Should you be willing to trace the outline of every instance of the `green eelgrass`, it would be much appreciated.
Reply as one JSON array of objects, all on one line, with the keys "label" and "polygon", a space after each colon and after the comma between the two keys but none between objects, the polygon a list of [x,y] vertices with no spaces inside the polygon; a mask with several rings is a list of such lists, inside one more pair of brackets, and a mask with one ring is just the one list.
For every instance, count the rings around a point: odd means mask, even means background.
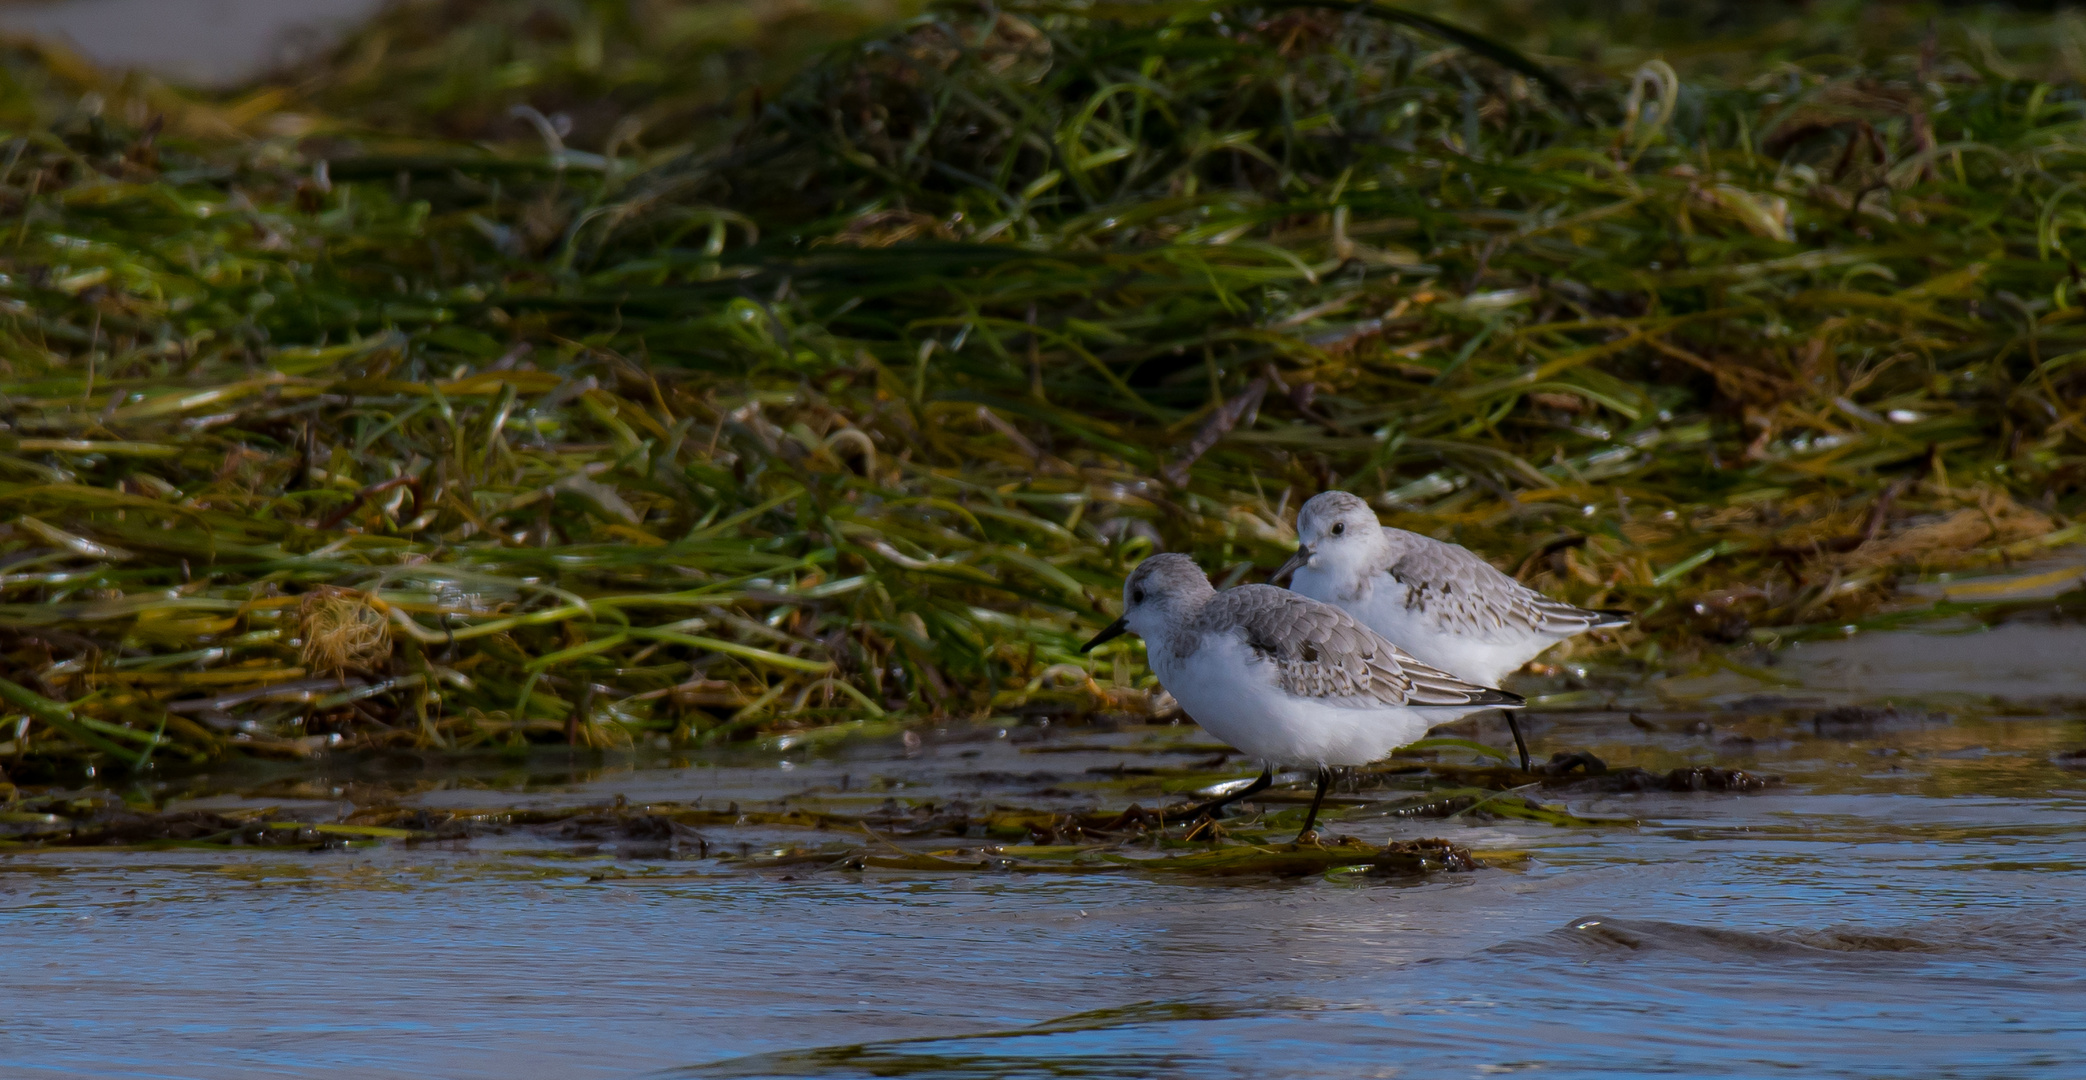
[{"label": "green eelgrass", "polygon": [[[1635,59],[1618,69],[1511,54],[1510,6],[1473,13],[1498,64],[1359,6],[1029,2],[853,10],[902,20],[848,44],[755,19],[743,39],[679,37],[603,21],[591,71],[585,36],[530,35],[522,4],[456,23],[416,6],[382,20],[311,77],[219,101],[97,75],[46,49],[10,51],[0,92],[1,313],[0,658],[11,681],[0,758],[19,773],[83,758],[122,767],[243,752],[301,756],[337,746],[684,743],[799,730],[813,739],[931,716],[1149,711],[1134,643],[1085,659],[1075,647],[1111,609],[1125,567],[1155,548],[1188,550],[1225,583],[1281,561],[1297,503],[1328,486],[1365,494],[1395,523],[1467,543],[1557,596],[1644,612],[1639,628],[1607,642],[1645,662],[1764,626],[1850,622],[1880,609],[1904,573],[2023,557],[2078,538],[2085,342],[2075,261],[2086,147],[2060,19],[1880,35],[1869,55],[1806,53],[1838,29],[1744,28],[1780,42],[1773,66]],[[729,83],[677,66],[706,42],[731,62],[803,72],[733,106]],[[2005,60],[1994,41],[2051,25],[2052,56]],[[472,48],[534,64],[479,84]],[[573,27],[620,5],[569,4]],[[730,5],[668,5],[692,20]]]}]

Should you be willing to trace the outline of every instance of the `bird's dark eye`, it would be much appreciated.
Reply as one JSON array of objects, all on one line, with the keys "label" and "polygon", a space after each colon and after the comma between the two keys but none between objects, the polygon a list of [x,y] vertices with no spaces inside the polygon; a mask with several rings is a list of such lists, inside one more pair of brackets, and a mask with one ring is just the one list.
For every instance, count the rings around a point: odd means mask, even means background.
[{"label": "bird's dark eye", "polygon": [[1145,592],[1141,589],[1134,589],[1131,594],[1131,599],[1133,604],[1142,604],[1145,599]]},{"label": "bird's dark eye", "polygon": [[1332,525],[1330,531],[1332,535],[1342,535],[1345,530],[1345,526],[1344,522],[1337,522]]}]

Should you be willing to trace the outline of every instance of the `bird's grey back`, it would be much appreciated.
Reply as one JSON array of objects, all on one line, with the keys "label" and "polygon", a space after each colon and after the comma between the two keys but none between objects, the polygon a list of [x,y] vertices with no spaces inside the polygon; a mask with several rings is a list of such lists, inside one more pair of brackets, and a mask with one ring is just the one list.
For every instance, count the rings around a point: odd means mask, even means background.
[{"label": "bird's grey back", "polygon": [[1482,637],[1536,633],[1563,639],[1594,627],[1618,625],[1612,614],[1584,609],[1548,597],[1520,583],[1465,547],[1387,526],[1383,528],[1391,550],[1385,571],[1408,588],[1407,605],[1421,610],[1450,632]]},{"label": "bird's grey back", "polygon": [[1183,655],[1214,636],[1239,631],[1256,659],[1276,665],[1282,687],[1292,694],[1346,707],[1377,708],[1404,706],[1519,705],[1519,696],[1467,682],[1419,662],[1339,608],[1269,585],[1245,585],[1214,595],[1175,645]]}]

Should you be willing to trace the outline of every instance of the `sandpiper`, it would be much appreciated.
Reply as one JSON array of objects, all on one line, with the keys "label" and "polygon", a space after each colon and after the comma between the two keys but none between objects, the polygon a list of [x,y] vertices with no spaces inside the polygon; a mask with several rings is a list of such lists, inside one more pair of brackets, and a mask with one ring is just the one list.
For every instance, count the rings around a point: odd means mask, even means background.
[{"label": "sandpiper", "polygon": [[[1493,687],[1551,646],[1588,630],[1627,626],[1629,612],[1580,609],[1530,590],[1464,547],[1382,525],[1364,500],[1343,491],[1327,491],[1307,500],[1300,509],[1297,527],[1301,547],[1274,575],[1292,574],[1290,589],[1339,608],[1421,661],[1472,683]],[[1510,713],[1507,717],[1525,771],[1531,765],[1518,723]]]},{"label": "sandpiper", "polygon": [[1317,790],[1299,840],[1311,833],[1331,777],[1330,766],[1366,764],[1421,738],[1432,727],[1482,709],[1520,707],[1520,696],[1470,683],[1420,662],[1337,607],[1269,585],[1244,585],[1218,593],[1193,561],[1182,554],[1159,554],[1140,562],[1125,582],[1123,614],[1081,648],[1083,652],[1128,631],[1146,642],[1147,661],[1163,686],[1207,732],[1268,766],[1253,783],[1200,808],[1205,813],[1269,787],[1275,765],[1317,767]]}]

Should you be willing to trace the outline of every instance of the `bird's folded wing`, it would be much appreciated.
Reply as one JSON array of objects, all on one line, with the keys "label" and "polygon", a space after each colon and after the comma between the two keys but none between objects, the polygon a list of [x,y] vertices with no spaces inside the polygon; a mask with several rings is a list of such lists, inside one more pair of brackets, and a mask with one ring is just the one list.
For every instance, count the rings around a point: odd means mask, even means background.
[{"label": "bird's folded wing", "polygon": [[1628,625],[1631,619],[1630,612],[1585,609],[1529,591],[1524,602],[1528,610],[1527,618],[1537,628],[1552,636],[1574,636],[1586,630],[1614,628]]},{"label": "bird's folded wing", "polygon": [[1204,632],[1239,631],[1255,659],[1276,665],[1280,684],[1287,692],[1337,707],[1375,709],[1395,707],[1517,705],[1523,700],[1514,694],[1472,684],[1417,661],[1337,607],[1313,601],[1287,590],[1255,585],[1222,592],[1204,608]]},{"label": "bird's folded wing", "polygon": [[1627,613],[1588,610],[1552,599],[1521,584],[1464,547],[1437,542],[1408,552],[1387,569],[1411,590],[1411,598],[1448,631],[1479,637],[1533,632],[1564,639],[1590,629],[1627,625]]}]

